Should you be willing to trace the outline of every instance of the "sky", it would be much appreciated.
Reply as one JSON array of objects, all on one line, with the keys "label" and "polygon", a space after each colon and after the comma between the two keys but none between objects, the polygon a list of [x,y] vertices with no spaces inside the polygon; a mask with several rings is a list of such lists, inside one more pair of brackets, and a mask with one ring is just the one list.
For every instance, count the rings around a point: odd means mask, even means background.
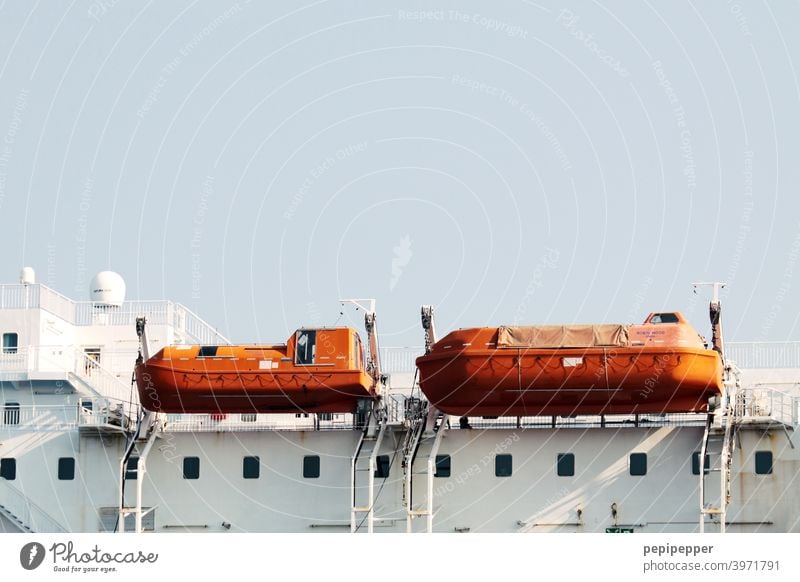
[{"label": "sky", "polygon": [[799,4],[795,2],[461,2],[318,2],[304,3],[83,1],[57,2],[0,1],[0,229],[4,234],[0,281],[14,283],[24,265],[35,267],[38,280],[75,299],[87,300],[90,277],[111,268],[126,278],[128,299],[169,299],[183,303],[238,342],[282,341],[298,326],[361,324],[361,315],[339,305],[339,298],[375,298],[382,345],[421,346],[420,304],[435,305],[439,334],[458,327],[538,323],[641,322],[651,310],[680,310],[708,337],[707,290],[691,292],[695,281],[722,281],[726,339],[744,341],[799,340],[800,266],[800,74]]}]

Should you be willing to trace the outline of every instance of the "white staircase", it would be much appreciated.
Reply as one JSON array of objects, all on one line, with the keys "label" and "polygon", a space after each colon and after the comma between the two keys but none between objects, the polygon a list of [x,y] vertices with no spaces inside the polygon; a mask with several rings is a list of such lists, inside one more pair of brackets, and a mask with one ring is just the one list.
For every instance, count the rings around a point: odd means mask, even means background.
[{"label": "white staircase", "polygon": [[61,533],[66,532],[65,528],[42,508],[37,505],[19,490],[11,485],[4,479],[0,478],[0,513],[4,516],[23,533]]}]

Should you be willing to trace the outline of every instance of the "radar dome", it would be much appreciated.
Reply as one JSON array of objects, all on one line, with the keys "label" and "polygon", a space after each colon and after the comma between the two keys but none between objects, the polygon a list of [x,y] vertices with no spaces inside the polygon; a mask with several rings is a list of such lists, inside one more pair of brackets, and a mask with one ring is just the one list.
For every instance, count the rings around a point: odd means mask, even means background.
[{"label": "radar dome", "polygon": [[20,278],[20,283],[25,284],[35,284],[35,270],[31,267],[23,267],[21,271]]},{"label": "radar dome", "polygon": [[90,300],[95,303],[101,305],[118,307],[122,305],[125,299],[126,285],[123,279],[118,273],[110,271],[102,271],[93,277],[90,286]]}]

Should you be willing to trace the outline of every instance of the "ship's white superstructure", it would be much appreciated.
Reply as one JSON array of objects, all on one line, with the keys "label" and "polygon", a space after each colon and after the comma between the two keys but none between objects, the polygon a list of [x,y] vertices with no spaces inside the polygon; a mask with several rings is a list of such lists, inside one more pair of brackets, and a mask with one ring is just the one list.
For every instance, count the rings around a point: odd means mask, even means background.
[{"label": "ship's white superstructure", "polygon": [[[716,413],[591,417],[554,417],[448,418],[429,409],[415,384],[414,359],[424,348],[382,348],[381,363],[387,377],[382,408],[362,414],[319,414],[153,415],[143,426],[132,374],[139,348],[136,319],[144,316],[151,352],[169,344],[223,345],[228,340],[183,305],[167,301],[126,301],[114,275],[101,275],[94,301],[76,302],[35,281],[27,271],[19,284],[0,285],[0,463],[0,531],[297,531],[442,531],[451,532],[700,531],[771,531],[800,531],[800,442],[796,435],[800,390],[800,344],[726,344],[730,366],[729,391]],[[701,475],[701,455],[707,454],[707,474]]]}]

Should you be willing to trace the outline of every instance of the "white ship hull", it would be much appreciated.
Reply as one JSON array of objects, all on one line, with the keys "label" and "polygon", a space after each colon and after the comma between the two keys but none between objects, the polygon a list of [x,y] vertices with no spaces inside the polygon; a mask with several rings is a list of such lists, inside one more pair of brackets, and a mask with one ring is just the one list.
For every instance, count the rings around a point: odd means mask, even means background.
[{"label": "white ship hull", "polygon": [[[74,303],[42,286],[1,286],[0,326],[19,335],[18,347],[0,354],[0,448],[4,477],[0,479],[0,532],[54,531],[87,532],[120,531],[119,511],[128,516],[123,529],[134,531],[138,512],[143,532],[367,532],[605,532],[692,532],[721,530],[721,519],[713,510],[701,515],[699,463],[692,457],[702,449],[706,416],[694,414],[632,417],[468,419],[472,428],[460,428],[456,419],[440,419],[439,431],[425,433],[413,416],[412,374],[391,373],[388,392],[389,415],[375,439],[363,442],[353,472],[353,460],[363,434],[350,415],[299,417],[294,415],[162,416],[154,433],[141,434],[132,456],[147,454],[143,474],[128,473],[122,501],[120,464],[133,435],[136,406],[130,383],[137,341],[132,322],[137,315],[148,316],[153,344],[225,341],[184,307],[167,302],[127,303],[114,310]],[[711,471],[704,479],[706,509],[721,506],[729,482],[730,496],[724,519],[730,532],[800,532],[800,447],[796,435],[800,368],[783,365],[744,371],[728,480],[722,466],[721,442],[728,419],[717,413],[707,443]],[[411,352],[390,353],[398,360],[388,368],[410,372]]]}]

